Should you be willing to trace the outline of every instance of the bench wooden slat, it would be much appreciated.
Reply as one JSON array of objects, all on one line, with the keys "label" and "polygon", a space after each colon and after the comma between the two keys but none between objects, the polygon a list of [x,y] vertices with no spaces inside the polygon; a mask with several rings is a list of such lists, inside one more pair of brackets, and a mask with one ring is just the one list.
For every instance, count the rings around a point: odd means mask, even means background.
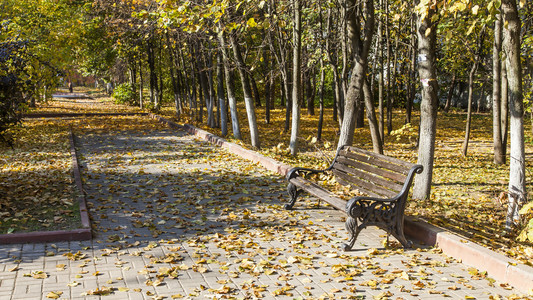
[{"label": "bench wooden slat", "polygon": [[351,152],[355,152],[363,154],[367,156],[371,156],[374,157],[399,165],[403,166],[408,169],[410,169],[416,165],[416,164],[412,163],[392,157],[377,153],[358,148],[351,146],[345,147],[351,151]]},{"label": "bench wooden slat", "polygon": [[404,182],[407,176],[401,173],[392,172],[388,170],[379,168],[368,164],[357,161],[352,160],[348,158],[339,156],[337,159],[338,162],[357,169],[361,169],[369,173],[377,174],[377,175],[394,180],[398,182]]},{"label": "bench wooden slat", "polygon": [[399,184],[395,181],[386,180],[382,177],[375,175],[375,172],[369,172],[363,169],[356,168],[352,168],[344,164],[340,164],[336,163],[334,166],[334,169],[340,170],[343,172],[355,177],[357,177],[383,187],[390,190],[394,191],[395,193],[399,193],[404,185]]},{"label": "bench wooden slat", "polygon": [[358,153],[350,152],[343,150],[339,153],[340,157],[346,157],[350,161],[357,161],[362,162],[366,164],[376,166],[387,170],[405,175],[409,174],[408,173],[409,169],[404,166],[393,164],[386,160],[381,159],[377,157],[363,155]]},{"label": "bench wooden slat", "polygon": [[323,200],[331,205],[337,209],[344,212],[346,208],[346,201],[339,198],[335,196],[331,193],[315,183],[307,180],[301,177],[297,177],[290,180],[291,183],[305,190],[312,195],[317,197]]},{"label": "bench wooden slat", "polygon": [[335,169],[333,172],[336,176],[349,183],[356,189],[364,189],[365,193],[372,192],[382,197],[393,197],[398,193],[384,188],[373,183],[361,180]]},{"label": "bench wooden slat", "polygon": [[[366,196],[382,198],[384,196],[379,194],[378,194],[370,190],[368,190],[360,186],[358,186],[354,188]],[[353,187],[354,184],[350,182],[344,180],[340,177],[336,177],[336,181],[340,184],[346,186],[351,186],[353,189],[354,185]]]}]

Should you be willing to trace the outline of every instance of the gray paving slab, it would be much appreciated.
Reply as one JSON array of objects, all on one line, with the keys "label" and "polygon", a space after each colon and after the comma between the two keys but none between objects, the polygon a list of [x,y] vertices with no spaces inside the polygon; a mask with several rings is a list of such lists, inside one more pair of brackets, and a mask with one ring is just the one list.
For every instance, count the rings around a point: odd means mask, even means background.
[{"label": "gray paving slab", "polygon": [[83,180],[95,236],[93,241],[0,246],[0,260],[5,267],[0,268],[0,299],[45,299],[49,292],[62,292],[61,299],[154,299],[158,297],[194,299],[246,298],[309,299],[377,298],[430,299],[475,297],[479,299],[506,298],[519,293],[502,283],[494,281],[431,248],[400,249],[394,241],[391,247],[383,247],[384,232],[375,228],[363,229],[353,252],[342,252],[341,244],[347,240],[343,214],[327,207],[315,207],[316,199],[304,198],[292,212],[282,209],[286,187],[283,178],[235,156],[223,149],[198,141],[182,132],[167,130],[132,132],[122,130],[110,134],[92,133],[78,138]]}]

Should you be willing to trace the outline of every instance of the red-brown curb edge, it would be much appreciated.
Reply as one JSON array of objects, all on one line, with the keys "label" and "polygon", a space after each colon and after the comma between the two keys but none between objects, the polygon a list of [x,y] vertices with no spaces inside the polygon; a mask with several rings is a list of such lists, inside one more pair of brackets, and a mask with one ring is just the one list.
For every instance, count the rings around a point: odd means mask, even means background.
[{"label": "red-brown curb edge", "polygon": [[70,230],[46,231],[22,233],[2,234],[0,236],[0,244],[11,244],[34,243],[52,242],[73,241],[92,240],[91,226],[82,184],[80,170],[78,162],[72,130],[70,130],[69,137],[72,162],[72,170],[76,187],[76,193],[75,197],[79,204],[81,222],[82,228]]},{"label": "red-brown curb edge", "polygon": [[[444,254],[460,261],[466,265],[474,267],[481,271],[486,271],[488,276],[500,282],[509,284],[521,292],[528,293],[533,292],[533,268],[522,264],[517,261],[462,238],[444,229],[432,225],[420,220],[415,220],[406,216],[404,224],[405,234],[411,238],[420,241],[426,245],[438,247],[442,250]],[[222,138],[188,124],[181,126],[169,120],[150,113],[150,117],[168,125],[174,128],[182,128],[190,134],[224,148],[244,158],[260,164],[267,169],[282,175],[286,175],[291,166],[285,165],[270,158],[227,141]]]}]

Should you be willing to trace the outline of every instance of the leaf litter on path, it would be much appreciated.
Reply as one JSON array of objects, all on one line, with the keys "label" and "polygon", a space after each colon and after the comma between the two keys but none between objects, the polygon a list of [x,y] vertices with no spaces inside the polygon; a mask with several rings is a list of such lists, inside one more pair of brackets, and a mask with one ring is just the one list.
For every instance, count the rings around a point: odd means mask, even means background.
[{"label": "leaf litter on path", "polygon": [[[347,237],[340,213],[328,208],[319,209],[286,211],[281,207],[286,198],[284,180],[223,150],[167,129],[155,129],[151,131],[89,132],[80,136],[80,146],[83,157],[84,183],[86,188],[100,256],[120,262],[117,266],[125,274],[134,274],[142,284],[129,286],[122,278],[112,284],[114,293],[134,292],[135,287],[147,295],[158,296],[180,295],[185,297],[238,298],[300,297],[305,298],[344,298],[374,295],[384,298],[389,295],[408,297],[437,294],[453,296],[457,292],[488,296],[492,294],[480,288],[491,284],[486,279],[471,279],[461,265],[431,249],[405,250],[395,247],[386,250],[380,245],[383,238],[361,233],[361,250],[347,253],[341,252],[340,243]],[[446,268],[453,268],[456,273],[464,274],[461,281],[440,281],[440,274],[446,272]],[[453,284],[463,287],[456,290],[448,289]],[[513,292],[502,291],[507,297]]]}]

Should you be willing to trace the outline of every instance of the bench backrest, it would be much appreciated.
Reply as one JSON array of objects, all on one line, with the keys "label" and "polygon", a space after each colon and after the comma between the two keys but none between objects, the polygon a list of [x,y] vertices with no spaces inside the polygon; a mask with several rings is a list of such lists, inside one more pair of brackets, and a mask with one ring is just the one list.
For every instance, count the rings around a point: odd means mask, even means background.
[{"label": "bench backrest", "polygon": [[338,153],[332,166],[332,170],[338,183],[345,185],[349,185],[365,194],[369,196],[391,198],[397,195],[402,189],[405,181],[410,170],[415,164],[372,152],[349,146],[344,146]]}]

